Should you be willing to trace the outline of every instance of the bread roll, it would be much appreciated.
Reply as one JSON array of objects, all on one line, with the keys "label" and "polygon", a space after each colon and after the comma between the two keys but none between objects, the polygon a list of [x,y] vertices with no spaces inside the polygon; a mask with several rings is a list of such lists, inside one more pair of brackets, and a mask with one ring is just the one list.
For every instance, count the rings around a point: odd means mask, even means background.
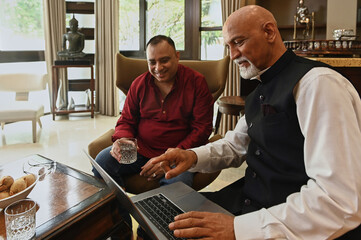
[{"label": "bread roll", "polygon": [[26,184],[26,187],[28,187],[34,183],[36,179],[34,175],[32,174],[28,174],[28,175],[21,177],[25,180]]},{"label": "bread roll", "polygon": [[10,176],[3,176],[0,180],[0,192],[3,191],[8,190],[14,182],[14,179]]},{"label": "bread roll", "polygon": [[1,192],[0,193],[0,200],[3,199],[4,199],[10,196],[9,191],[3,191]]},{"label": "bread roll", "polygon": [[22,191],[27,187],[26,183],[23,177],[16,179],[12,185],[11,184],[10,191],[10,196]]}]

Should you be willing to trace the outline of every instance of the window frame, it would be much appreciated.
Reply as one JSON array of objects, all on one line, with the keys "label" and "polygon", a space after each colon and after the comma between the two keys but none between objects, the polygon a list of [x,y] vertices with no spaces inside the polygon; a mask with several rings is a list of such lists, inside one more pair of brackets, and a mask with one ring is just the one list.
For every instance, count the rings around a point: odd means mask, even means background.
[{"label": "window frame", "polygon": [[45,51],[42,50],[38,51],[1,51],[0,49],[0,63],[5,63],[24,62],[44,61],[45,61]]},{"label": "window frame", "polygon": [[[185,0],[185,50],[180,52],[180,59],[200,59],[200,0],[196,1],[190,0]],[[138,51],[120,50],[119,52],[125,56],[129,57],[142,58],[146,58],[146,33],[145,35],[146,27],[146,18],[147,0],[139,0],[139,14],[140,18],[139,20],[140,28],[139,44],[140,50]]]}]

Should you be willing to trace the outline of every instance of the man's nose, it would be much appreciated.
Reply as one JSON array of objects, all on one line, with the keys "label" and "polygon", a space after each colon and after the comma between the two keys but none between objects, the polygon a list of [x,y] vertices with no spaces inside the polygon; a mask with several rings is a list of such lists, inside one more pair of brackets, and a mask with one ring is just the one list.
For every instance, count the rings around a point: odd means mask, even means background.
[{"label": "man's nose", "polygon": [[241,54],[239,50],[235,47],[231,47],[230,49],[229,47],[230,55],[231,60],[238,59],[236,58],[240,57]]},{"label": "man's nose", "polygon": [[155,65],[155,69],[157,72],[161,71],[163,67],[161,63],[157,62]]}]

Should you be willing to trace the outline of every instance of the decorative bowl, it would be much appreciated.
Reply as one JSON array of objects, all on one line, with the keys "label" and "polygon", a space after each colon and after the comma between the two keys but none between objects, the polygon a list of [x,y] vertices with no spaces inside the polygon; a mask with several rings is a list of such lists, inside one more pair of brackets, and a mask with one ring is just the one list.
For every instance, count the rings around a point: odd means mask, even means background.
[{"label": "decorative bowl", "polygon": [[35,182],[28,187],[22,191],[15,194],[6,198],[0,200],[0,210],[3,209],[5,209],[7,206],[16,201],[26,198],[35,186],[37,184],[38,180],[38,175],[34,174],[32,175],[34,175],[36,179]]}]

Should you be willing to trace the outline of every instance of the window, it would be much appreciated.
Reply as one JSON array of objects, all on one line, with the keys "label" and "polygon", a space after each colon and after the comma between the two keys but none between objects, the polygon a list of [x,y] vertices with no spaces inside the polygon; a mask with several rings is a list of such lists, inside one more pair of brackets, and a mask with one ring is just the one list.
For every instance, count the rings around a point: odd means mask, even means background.
[{"label": "window", "polygon": [[119,33],[119,45],[121,50],[126,51],[140,51],[140,26],[139,24],[140,20],[140,16],[139,12],[140,10],[140,6],[139,2],[135,1],[124,0],[120,0],[119,16],[120,20]]},{"label": "window", "polygon": [[0,49],[3,51],[34,50],[44,50],[45,46],[42,15],[43,10],[42,5],[42,0],[0,0],[0,23],[1,21],[0,30]]},{"label": "window", "polygon": [[44,61],[44,54],[45,44],[43,26],[43,18],[42,0],[0,0],[0,63],[11,62],[40,61]]},{"label": "window", "polygon": [[202,0],[201,19],[201,29],[200,27],[201,35],[201,60],[215,60],[223,58],[224,46],[223,48],[222,25],[221,0]]},{"label": "window", "polygon": [[[46,65],[44,59],[44,53],[45,45],[43,21],[43,9],[42,0],[0,0],[0,73],[46,73]],[[48,90],[44,90],[39,92],[31,92],[29,96],[29,100],[43,103],[45,108],[45,112],[50,112],[50,106]],[[0,95],[0,102],[5,103],[9,101],[9,99],[15,99],[15,95],[12,93],[8,93],[2,92]]]},{"label": "window", "polygon": [[168,36],[172,38],[176,45],[176,49],[180,51],[184,51],[185,47],[185,0],[174,0],[166,1],[152,0],[148,0],[147,8],[146,13],[146,42],[152,37],[160,34]]},{"label": "window", "polygon": [[161,34],[169,36],[174,40],[176,47],[181,53],[181,59],[199,59],[199,22],[200,16],[199,5],[200,1],[186,0],[141,0],[137,1],[133,0],[120,0],[119,19],[120,17],[119,32],[119,49],[123,55],[136,57],[145,57],[145,45],[148,40],[155,35]]}]

